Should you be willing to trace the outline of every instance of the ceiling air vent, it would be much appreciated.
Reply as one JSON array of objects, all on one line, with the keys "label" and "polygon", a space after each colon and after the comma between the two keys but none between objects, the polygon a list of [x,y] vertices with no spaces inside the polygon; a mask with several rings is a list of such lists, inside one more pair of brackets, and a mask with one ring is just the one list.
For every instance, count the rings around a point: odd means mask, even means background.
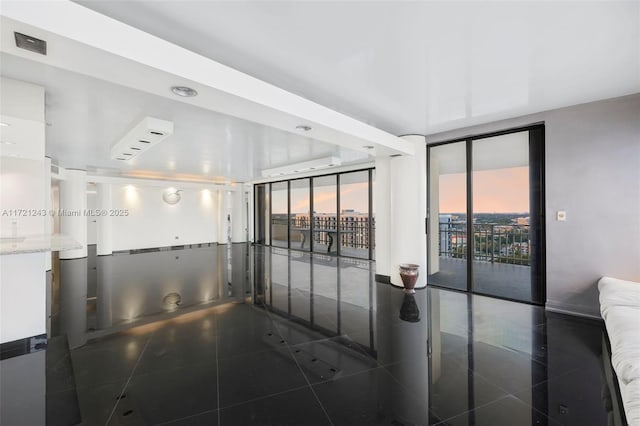
[{"label": "ceiling air vent", "polygon": [[16,47],[24,49],[40,54],[45,55],[47,54],[47,45],[46,41],[27,35],[18,32],[14,32]]},{"label": "ceiling air vent", "polygon": [[172,135],[173,131],[173,122],[167,121],[152,117],[146,117],[129,130],[123,138],[118,141],[111,149],[111,159],[118,161],[127,161],[137,157],[166,138]]}]

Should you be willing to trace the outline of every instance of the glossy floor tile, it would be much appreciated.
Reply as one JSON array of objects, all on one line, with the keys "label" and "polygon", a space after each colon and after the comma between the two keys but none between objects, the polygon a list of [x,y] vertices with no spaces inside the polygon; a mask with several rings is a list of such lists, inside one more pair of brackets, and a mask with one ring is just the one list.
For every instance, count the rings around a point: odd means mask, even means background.
[{"label": "glossy floor tile", "polygon": [[[434,288],[406,295],[401,289],[375,282],[373,262],[255,246],[226,250],[221,246],[119,255],[117,262],[128,274],[114,274],[110,262],[92,258],[62,266],[59,288],[53,292],[50,333],[47,351],[1,360],[2,425],[42,424],[57,425],[397,425],[607,425],[607,402],[601,355],[601,323],[545,312],[544,308]],[[167,262],[184,262],[184,267],[166,279],[148,272],[156,265],[161,269]],[[238,257],[246,263],[247,249],[258,263],[249,266],[253,279],[233,272]]]}]

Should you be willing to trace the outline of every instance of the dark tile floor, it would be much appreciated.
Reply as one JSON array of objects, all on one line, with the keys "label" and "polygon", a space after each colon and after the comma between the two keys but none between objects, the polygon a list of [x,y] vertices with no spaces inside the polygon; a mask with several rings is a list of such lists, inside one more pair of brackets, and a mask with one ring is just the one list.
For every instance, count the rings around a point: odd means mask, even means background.
[{"label": "dark tile floor", "polygon": [[[66,322],[52,327],[59,335],[49,338],[43,379],[47,388],[40,397],[47,412],[42,415],[48,425],[367,425],[607,425],[600,343],[602,329],[599,323],[551,313],[534,306],[437,289],[420,290],[408,297],[400,289],[373,282],[372,263],[295,253],[292,257],[286,250],[256,248],[252,256],[261,264],[241,266],[251,268],[255,279],[227,284],[228,275],[203,264],[204,274],[214,280],[209,288],[191,278],[199,273],[197,262],[189,263],[192,269],[184,273],[182,287],[162,289],[185,295],[188,305],[162,311],[162,292],[158,292],[159,304],[136,289],[136,281],[128,278],[129,286],[114,282],[110,289],[100,288],[106,282],[88,283],[84,310],[61,303],[53,320]],[[198,248],[197,260],[208,252],[213,259],[223,259],[215,268],[227,266],[227,254],[213,253],[221,248]],[[126,321],[118,319],[134,306],[143,314]],[[92,298],[92,290],[98,296],[108,294],[115,307]],[[25,424],[5,414],[1,425]],[[87,316],[82,320],[64,312],[69,309]],[[3,380],[3,392],[16,390]],[[151,285],[141,278],[141,290]],[[78,320],[86,328],[79,336]],[[182,250],[180,256],[189,258],[189,250]],[[61,287],[69,285],[61,276]],[[91,326],[112,323],[105,328]],[[151,256],[147,253],[128,256]]]}]

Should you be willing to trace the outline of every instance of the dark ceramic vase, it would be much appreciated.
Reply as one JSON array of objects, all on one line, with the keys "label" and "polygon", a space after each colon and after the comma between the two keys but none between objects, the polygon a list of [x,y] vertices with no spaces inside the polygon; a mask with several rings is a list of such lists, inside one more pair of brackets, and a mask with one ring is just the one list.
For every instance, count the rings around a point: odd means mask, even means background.
[{"label": "dark ceramic vase", "polygon": [[400,275],[406,292],[409,293],[415,293],[414,288],[418,278],[419,274],[419,265],[415,264],[399,264]]}]

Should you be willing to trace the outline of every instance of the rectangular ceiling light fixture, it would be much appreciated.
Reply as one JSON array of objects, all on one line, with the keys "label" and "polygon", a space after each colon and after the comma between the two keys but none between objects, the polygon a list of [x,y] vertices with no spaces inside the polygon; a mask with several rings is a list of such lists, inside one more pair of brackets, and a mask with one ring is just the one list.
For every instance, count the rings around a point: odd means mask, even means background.
[{"label": "rectangular ceiling light fixture", "polygon": [[127,161],[137,157],[153,146],[155,146],[163,140],[172,135],[174,127],[173,122],[151,117],[145,117],[130,130],[126,134],[123,138],[118,141],[111,149],[111,160]]},{"label": "rectangular ceiling light fixture", "polygon": [[286,165],[274,168],[266,169],[262,170],[262,177],[274,177],[297,173],[310,172],[316,170],[325,169],[336,166],[340,166],[341,162],[340,158],[331,156],[331,157],[322,158],[298,163]]}]

